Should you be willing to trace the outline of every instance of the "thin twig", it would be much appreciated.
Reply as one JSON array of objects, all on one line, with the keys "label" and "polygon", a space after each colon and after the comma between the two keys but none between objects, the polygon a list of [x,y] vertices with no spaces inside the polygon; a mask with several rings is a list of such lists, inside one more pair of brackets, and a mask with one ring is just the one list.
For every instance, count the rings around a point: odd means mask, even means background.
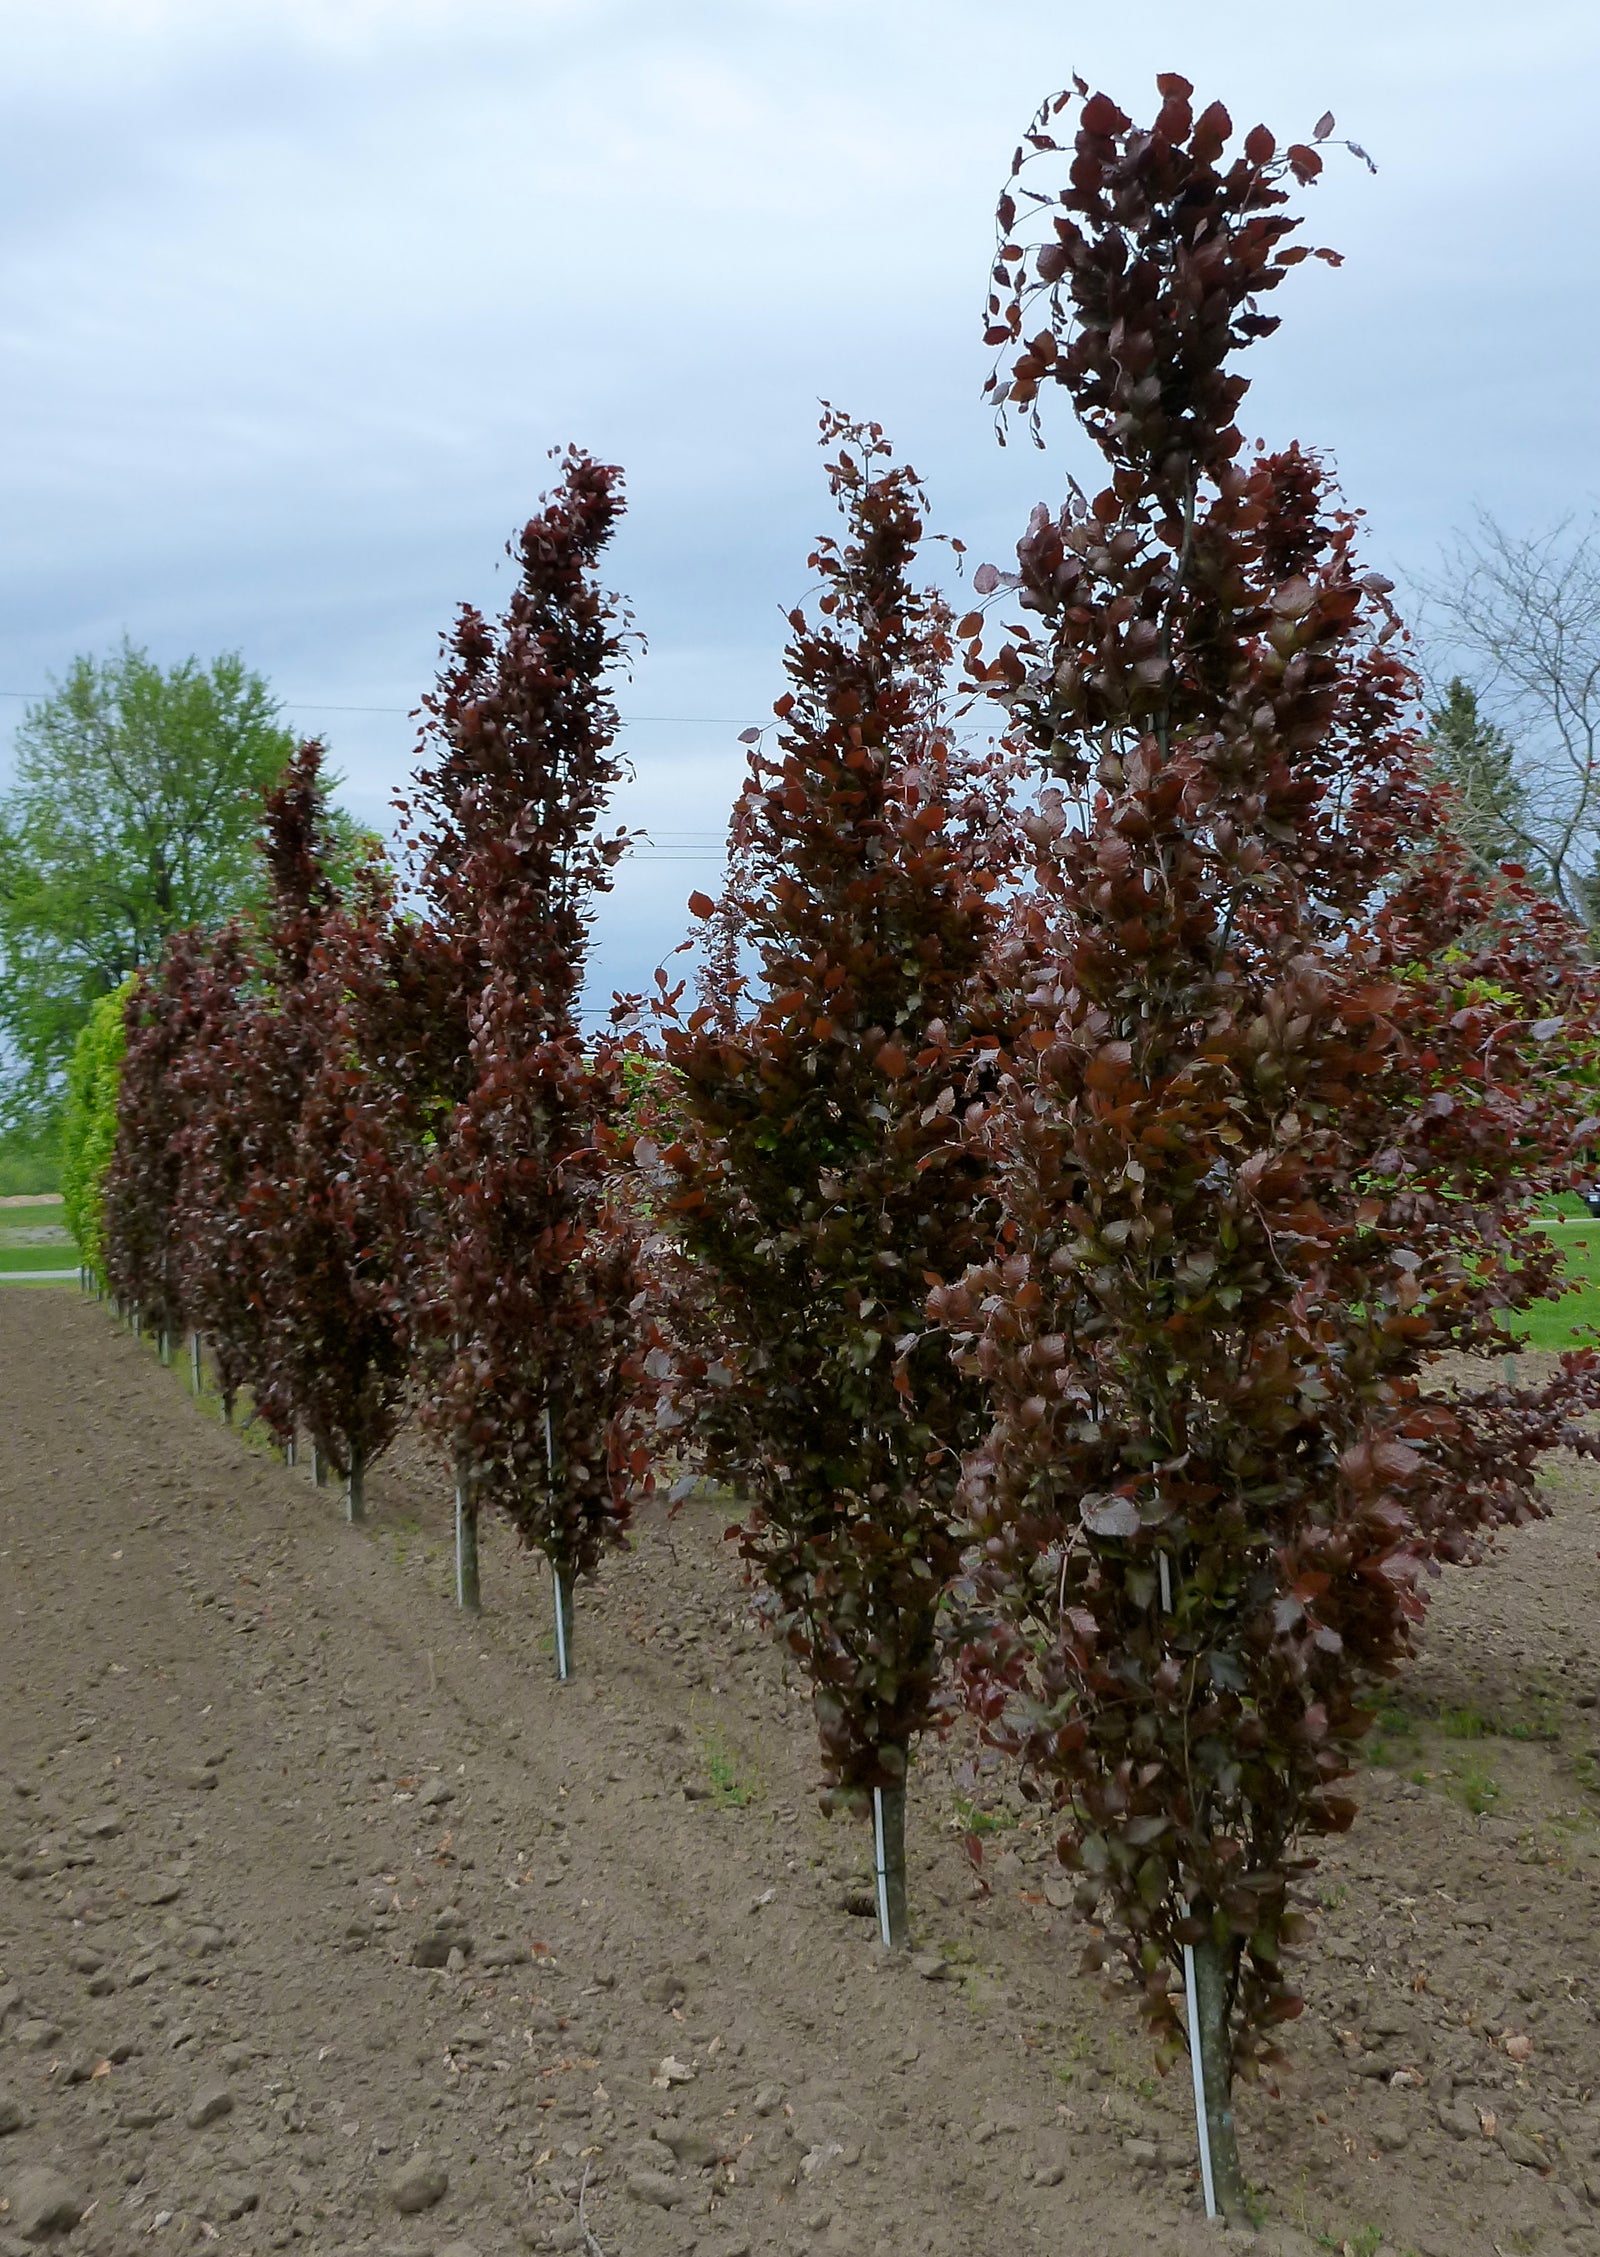
[{"label": "thin twig", "polygon": [[586,2197],[591,2165],[586,2162],[577,2202],[577,2220],[583,2239],[585,2257],[604,2257],[604,2251],[588,2224],[586,2216]]}]

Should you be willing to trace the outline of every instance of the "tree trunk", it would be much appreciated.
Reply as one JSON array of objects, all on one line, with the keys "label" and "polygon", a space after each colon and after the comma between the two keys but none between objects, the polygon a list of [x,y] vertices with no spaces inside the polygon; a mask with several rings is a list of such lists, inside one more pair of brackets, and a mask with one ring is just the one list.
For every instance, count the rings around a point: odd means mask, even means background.
[{"label": "tree trunk", "polygon": [[160,1364],[164,1367],[170,1366],[171,1360],[170,1337],[164,1326],[158,1335],[158,1356]]},{"label": "tree trunk", "polygon": [[350,1450],[349,1470],[346,1482],[346,1518],[352,1524],[362,1522],[365,1517],[365,1498],[364,1489],[366,1462],[364,1449],[358,1444],[352,1443]]},{"label": "tree trunk", "polygon": [[887,1948],[902,1950],[909,1948],[910,1936],[907,1903],[905,1852],[906,1789],[904,1779],[897,1785],[873,1789],[874,1863],[880,1939]]},{"label": "tree trunk", "polygon": [[552,1563],[554,1591],[556,1658],[559,1679],[564,1682],[571,1678],[573,1659],[573,1595],[571,1578]]},{"label": "tree trunk", "polygon": [[464,1467],[458,1461],[455,1482],[455,1519],[457,1587],[458,1608],[473,1615],[481,1612],[477,1507],[470,1494],[468,1477]]},{"label": "tree trunk", "polygon": [[133,1312],[132,1326],[134,1341],[138,1342],[142,1340],[142,1311],[136,1306]]},{"label": "tree trunk", "polygon": [[285,1440],[284,1455],[284,1461],[287,1467],[292,1468],[297,1465],[297,1438],[295,1433],[291,1431]]},{"label": "tree trunk", "polygon": [[313,1439],[312,1448],[312,1473],[314,1485],[320,1488],[326,1485],[326,1463],[319,1443]]},{"label": "tree trunk", "polygon": [[[1201,2065],[1204,2081],[1206,2135],[1209,2142],[1212,2179],[1218,2211],[1230,2222],[1247,2218],[1246,2188],[1240,2164],[1231,2098],[1232,2062],[1229,2004],[1230,1979],[1239,1946],[1234,1941],[1222,1946],[1210,1935],[1194,1946],[1195,2002]],[[1191,2049],[1197,2040],[1193,2028],[1188,2035]]]}]

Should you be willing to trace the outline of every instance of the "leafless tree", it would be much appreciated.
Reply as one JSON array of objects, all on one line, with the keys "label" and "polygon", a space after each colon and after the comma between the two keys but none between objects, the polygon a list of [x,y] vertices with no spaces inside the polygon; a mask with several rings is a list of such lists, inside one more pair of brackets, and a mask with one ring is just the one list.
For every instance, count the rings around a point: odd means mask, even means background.
[{"label": "leafless tree", "polygon": [[1570,515],[1544,533],[1519,535],[1481,511],[1471,531],[1456,538],[1440,573],[1424,583],[1433,648],[1447,663],[1439,670],[1470,679],[1481,718],[1511,751],[1516,787],[1512,804],[1498,811],[1509,818],[1513,847],[1535,877],[1578,918],[1593,927],[1600,919],[1600,514]]}]

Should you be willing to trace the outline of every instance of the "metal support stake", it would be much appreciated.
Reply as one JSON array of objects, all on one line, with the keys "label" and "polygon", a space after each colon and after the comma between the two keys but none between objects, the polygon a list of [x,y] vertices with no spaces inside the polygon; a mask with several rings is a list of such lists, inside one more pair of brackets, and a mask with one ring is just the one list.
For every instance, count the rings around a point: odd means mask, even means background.
[{"label": "metal support stake", "polygon": [[552,1565],[555,1609],[555,1635],[559,1679],[564,1682],[569,1679],[569,1665],[566,1638],[565,1607],[561,1571]]},{"label": "metal support stake", "polygon": [[[1200,2040],[1197,1984],[1193,1947],[1186,1943],[1182,1948],[1188,2040],[1203,2194],[1207,2219],[1214,2219],[1219,2215],[1215,2195],[1206,2090]],[[1157,1554],[1161,1603],[1164,1614],[1172,1611],[1171,1569],[1167,1552]],[[1189,1905],[1183,1904],[1184,1917],[1188,1917]]]},{"label": "metal support stake", "polygon": [[1214,2185],[1206,2093],[1199,2035],[1198,1995],[1193,1947],[1184,1945],[1184,1979],[1190,2056],[1203,2194],[1207,2219],[1215,2219],[1218,2215]]},{"label": "metal support stake", "polygon": [[[555,1606],[555,1629],[558,1676],[563,1683],[569,1680],[569,1656],[567,1642],[567,1612],[561,1572],[552,1559],[552,1570]],[[553,1433],[550,1409],[547,1403],[543,1411],[543,1431],[547,1464],[547,1502],[552,1519],[554,1507],[554,1470]]]},{"label": "metal support stake", "polygon": [[888,1878],[882,1793],[881,1787],[875,1785],[873,1792],[874,1835],[876,1892],[881,1942],[886,1949],[891,1948],[892,1939],[888,1892]]}]

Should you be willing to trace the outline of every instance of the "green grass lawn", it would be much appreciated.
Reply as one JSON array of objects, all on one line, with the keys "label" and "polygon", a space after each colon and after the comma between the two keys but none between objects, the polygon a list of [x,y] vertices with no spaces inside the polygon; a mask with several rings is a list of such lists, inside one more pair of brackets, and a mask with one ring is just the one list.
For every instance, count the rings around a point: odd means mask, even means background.
[{"label": "green grass lawn", "polygon": [[18,1243],[14,1233],[44,1229],[63,1229],[63,1210],[59,1204],[28,1205],[0,1208],[0,1281],[15,1272],[58,1270],[68,1276],[77,1276],[78,1254],[75,1245]]},{"label": "green grass lawn", "polygon": [[1600,1221],[1580,1210],[1578,1215],[1562,1214],[1541,1224],[1558,1242],[1573,1289],[1560,1299],[1547,1302],[1513,1317],[1511,1327],[1535,1349],[1559,1350],[1590,1343],[1590,1332],[1600,1334]]},{"label": "green grass lawn", "polygon": [[[1557,1238],[1574,1289],[1561,1298],[1512,1317],[1511,1326],[1533,1349],[1558,1350],[1588,1343],[1589,1330],[1600,1336],[1600,1219],[1590,1218],[1575,1196],[1561,1199],[1562,1212],[1541,1225]],[[63,1212],[59,1204],[0,1208],[0,1282],[13,1272],[58,1271],[65,1277],[77,1277],[78,1257],[75,1246],[7,1244],[5,1234],[11,1230],[62,1226]]]}]

